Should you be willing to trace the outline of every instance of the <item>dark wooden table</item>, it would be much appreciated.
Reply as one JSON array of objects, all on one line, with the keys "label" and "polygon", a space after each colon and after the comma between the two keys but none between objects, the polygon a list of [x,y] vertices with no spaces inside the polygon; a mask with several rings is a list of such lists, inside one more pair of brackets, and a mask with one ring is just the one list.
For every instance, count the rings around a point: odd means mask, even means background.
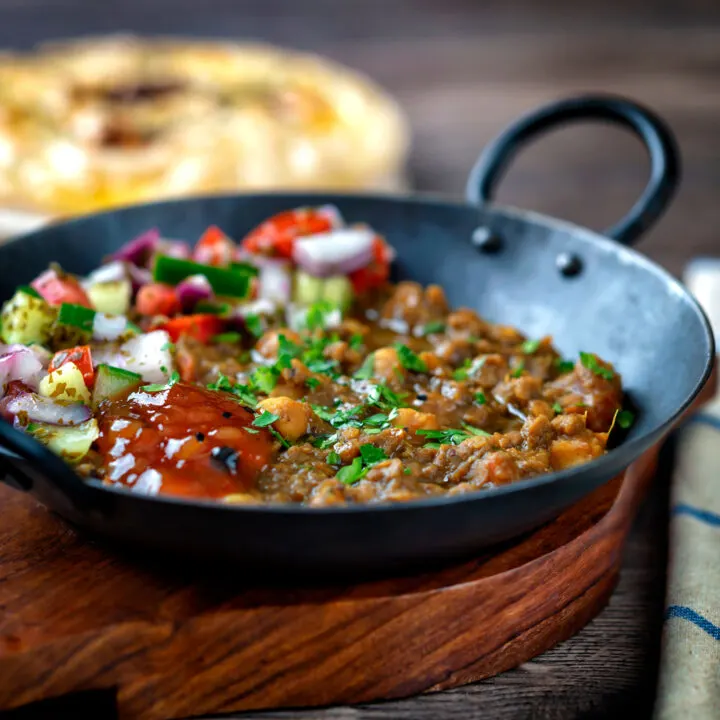
[{"label": "dark wooden table", "polygon": [[[606,0],[602,4],[567,0],[478,2],[474,0],[231,0],[125,0],[122,6],[91,0],[0,0],[0,45],[21,48],[52,37],[126,30],[145,33],[197,34],[262,39],[323,53],[368,72],[399,97],[411,117],[415,138],[410,170],[416,188],[459,195],[478,149],[515,116],[553,98],[583,91],[610,91],[630,95],[656,108],[676,129],[684,159],[684,185],[671,211],[640,245],[642,250],[678,275],[691,256],[716,252],[720,225],[720,92],[720,3],[696,0]],[[670,454],[665,452],[659,479],[637,522],[627,550],[621,581],[608,608],[575,638],[521,668],[473,686],[430,696],[361,707],[251,714],[241,717],[334,720],[480,718],[558,720],[604,718],[632,710],[635,718],[649,717],[653,706],[663,605]],[[601,228],[614,222],[631,204],[642,187],[647,169],[643,152],[629,135],[600,127],[577,127],[552,135],[523,154],[504,184],[499,199]]]}]

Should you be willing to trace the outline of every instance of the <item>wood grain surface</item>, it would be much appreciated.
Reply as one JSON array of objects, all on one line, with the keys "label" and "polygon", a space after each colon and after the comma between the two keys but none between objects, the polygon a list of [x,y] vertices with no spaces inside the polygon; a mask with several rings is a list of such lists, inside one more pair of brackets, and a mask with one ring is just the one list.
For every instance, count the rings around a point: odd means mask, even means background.
[{"label": "wood grain surface", "polygon": [[[670,212],[640,245],[640,249],[678,274],[691,256],[718,252],[720,161],[720,4],[715,0],[545,0],[442,0],[205,0],[125,0],[121,5],[85,0],[0,0],[0,46],[23,47],[53,37],[122,30],[254,38],[322,52],[371,74],[400,98],[409,112],[416,138],[410,167],[417,188],[459,195],[478,149],[519,113],[568,93],[597,90],[626,93],[655,107],[675,128],[684,157],[684,184]],[[629,538],[620,581],[607,609],[571,640],[518,669],[468,687],[401,701],[312,711],[252,712],[241,717],[283,720],[429,720],[489,718],[558,720],[604,718],[631,712],[636,719],[650,717],[653,702],[664,594],[668,490],[673,455],[669,447],[661,457],[659,476]],[[564,130],[531,147],[518,161],[501,188],[500,200],[545,211],[599,228],[613,222],[630,205],[642,185],[646,168],[643,153],[633,140],[619,131],[593,127]],[[111,717],[104,699],[94,696],[48,709],[48,717]]]},{"label": "wood grain surface", "polygon": [[621,477],[605,485],[552,522],[521,539],[489,551],[475,561],[424,575],[349,586],[307,589],[246,587],[242,580],[223,577],[204,580],[154,564],[136,564],[107,553],[77,535],[33,499],[6,488],[0,488],[0,706],[5,709],[74,692],[116,688],[119,718],[150,720],[249,709],[354,703],[446,689],[485,678],[519,665],[574,634],[605,605],[615,585],[625,539],[654,470],[656,452],[650,452]]}]

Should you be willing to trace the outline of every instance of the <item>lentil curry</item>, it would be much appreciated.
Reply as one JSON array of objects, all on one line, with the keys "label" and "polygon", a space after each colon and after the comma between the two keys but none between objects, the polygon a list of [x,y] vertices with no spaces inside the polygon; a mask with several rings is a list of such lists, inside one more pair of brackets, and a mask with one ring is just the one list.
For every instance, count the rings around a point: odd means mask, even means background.
[{"label": "lentil curry", "polygon": [[549,337],[527,338],[514,328],[490,323],[468,308],[451,309],[440,286],[388,282],[393,251],[375,231],[363,225],[347,226],[335,207],[289,210],[263,223],[237,245],[218,228],[209,228],[193,249],[153,230],[130,242],[89,277],[80,280],[55,266],[16,293],[2,312],[4,397],[0,401],[2,415],[64,457],[84,476],[146,494],[162,493],[241,504],[298,503],[313,507],[352,503],[393,502],[478,491],[588,462],[605,453],[612,426],[629,427],[633,417],[623,404],[622,380],[610,364],[584,351],[574,363],[559,356]]}]

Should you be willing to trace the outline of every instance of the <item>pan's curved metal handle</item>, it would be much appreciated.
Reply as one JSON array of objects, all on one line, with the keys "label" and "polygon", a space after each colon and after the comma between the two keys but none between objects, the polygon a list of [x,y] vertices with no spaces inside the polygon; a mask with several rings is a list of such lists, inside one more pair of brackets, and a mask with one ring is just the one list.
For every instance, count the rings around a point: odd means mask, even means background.
[{"label": "pan's curved metal handle", "polygon": [[0,446],[12,454],[0,453],[0,481],[16,489],[24,491],[39,491],[59,496],[66,505],[82,512],[93,510],[102,512],[106,509],[98,503],[98,494],[86,483],[59,457],[46,448],[29,435],[14,428],[4,420],[0,419]]},{"label": "pan's curved metal handle", "polygon": [[658,220],[672,199],[680,177],[679,151],[673,134],[665,122],[649,109],[622,97],[610,95],[587,95],[551,103],[519,119],[492,141],[481,154],[469,176],[466,189],[466,197],[473,205],[491,202],[497,186],[517,153],[528,141],[556,126],[582,120],[598,120],[620,125],[629,129],[642,140],[648,152],[651,164],[650,179],[641,196],[625,217],[614,226],[604,231],[605,235],[623,244],[630,245]]}]

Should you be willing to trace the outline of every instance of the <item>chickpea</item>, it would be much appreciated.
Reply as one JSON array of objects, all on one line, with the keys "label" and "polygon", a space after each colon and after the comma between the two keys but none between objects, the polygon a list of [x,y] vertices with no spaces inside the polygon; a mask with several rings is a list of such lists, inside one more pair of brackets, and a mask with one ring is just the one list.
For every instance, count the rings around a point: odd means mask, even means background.
[{"label": "chickpea", "polygon": [[312,410],[308,404],[285,397],[270,397],[258,403],[258,408],[262,411],[267,411],[280,417],[273,425],[278,432],[290,441],[295,441],[308,432],[308,426],[312,416]]},{"label": "chickpea", "polygon": [[404,377],[404,370],[401,365],[396,349],[389,347],[377,349],[374,354],[374,372],[376,376],[388,382],[399,379],[399,372]]},{"label": "chickpea", "polygon": [[293,330],[286,328],[279,328],[281,329],[267,331],[258,341],[256,345],[257,351],[266,358],[273,358],[277,356],[279,348],[279,336],[282,335],[289,341],[297,344],[302,342],[301,337]]},{"label": "chickpea", "polygon": [[437,418],[434,414],[421,412],[410,408],[402,408],[398,410],[397,415],[391,423],[396,427],[405,428],[415,433],[418,429],[439,429],[439,424]]}]

